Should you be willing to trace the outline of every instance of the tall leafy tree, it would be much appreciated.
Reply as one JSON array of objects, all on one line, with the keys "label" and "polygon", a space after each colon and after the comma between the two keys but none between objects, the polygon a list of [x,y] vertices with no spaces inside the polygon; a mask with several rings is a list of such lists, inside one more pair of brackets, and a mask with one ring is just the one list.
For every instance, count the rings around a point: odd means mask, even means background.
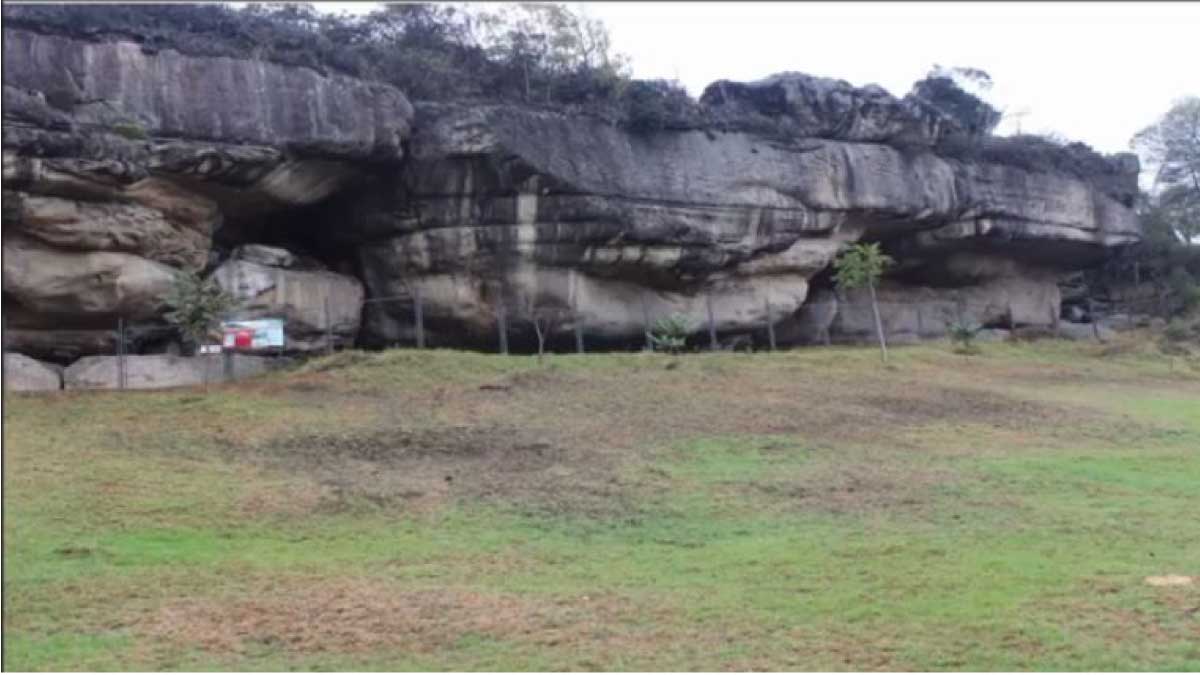
[{"label": "tall leafy tree", "polygon": [[1200,235],[1200,97],[1189,97],[1179,101],[1156,123],[1140,131],[1133,139],[1132,145],[1155,175],[1152,196],[1155,207],[1160,211],[1155,215],[1166,220],[1172,229],[1185,244],[1193,244]]}]

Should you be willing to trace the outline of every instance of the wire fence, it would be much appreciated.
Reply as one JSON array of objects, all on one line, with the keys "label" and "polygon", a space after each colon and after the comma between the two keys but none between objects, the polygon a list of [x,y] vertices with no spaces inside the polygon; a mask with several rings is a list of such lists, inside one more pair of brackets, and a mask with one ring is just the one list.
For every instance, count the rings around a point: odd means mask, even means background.
[{"label": "wire fence", "polygon": [[[1103,301],[1088,298],[1044,303],[1043,315],[1028,302],[1012,303],[943,296],[901,302],[881,298],[875,305],[860,295],[814,296],[794,314],[786,314],[767,297],[761,298],[761,320],[733,328],[723,326],[717,300],[706,293],[700,317],[689,317],[688,349],[774,351],[793,346],[875,339],[875,310],[886,339],[941,337],[955,324],[1012,331],[1028,326],[1040,326],[1058,334],[1062,322],[1090,325],[1099,340],[1103,327],[1132,329],[1145,324],[1148,318],[1168,319],[1174,308],[1167,294],[1158,291]],[[619,339],[589,327],[586,317],[577,307],[514,310],[501,294],[494,302],[495,333],[479,346],[504,354],[512,353],[515,335],[536,336],[536,342],[521,340],[523,350],[572,351],[579,353],[657,348],[655,325],[674,313],[653,311],[647,294],[642,294],[639,311],[642,333],[639,340]],[[419,286],[406,293],[366,298],[362,312],[382,311],[387,320],[403,328],[387,346],[424,349],[430,346],[457,346],[455,339],[432,339],[427,325],[428,311]],[[183,351],[164,347],[164,328],[160,323],[131,321],[119,316],[112,330],[112,355],[116,357],[115,387],[121,389],[130,388],[129,356],[150,352],[179,353]],[[336,331],[330,298],[325,298],[321,309],[323,338],[315,351],[329,354],[353,344]],[[214,380],[230,380],[238,377],[238,350],[223,349],[219,355],[205,355],[216,364]],[[247,350],[251,355],[282,356],[289,352],[289,347]],[[236,313],[223,318],[229,321],[240,320]],[[738,323],[725,318],[724,324]]]}]

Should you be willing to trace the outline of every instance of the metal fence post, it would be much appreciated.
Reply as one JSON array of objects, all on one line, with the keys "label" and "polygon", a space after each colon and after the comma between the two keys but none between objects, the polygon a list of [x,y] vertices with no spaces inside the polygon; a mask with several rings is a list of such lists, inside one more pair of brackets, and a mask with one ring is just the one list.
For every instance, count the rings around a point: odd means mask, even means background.
[{"label": "metal fence post", "polygon": [[413,286],[413,292],[415,329],[416,345],[418,349],[425,349],[425,340],[423,314],[423,306],[421,292],[419,286]]},{"label": "metal fence post", "polygon": [[776,350],[776,339],[774,326],[772,307],[768,296],[765,300],[766,318],[769,350],[773,352]]},{"label": "metal fence post", "polygon": [[126,388],[126,371],[125,348],[125,330],[123,317],[119,317],[117,331],[117,381],[118,389],[122,390]]},{"label": "metal fence post", "polygon": [[650,324],[649,313],[644,291],[641,291],[640,297],[643,319],[645,345],[645,349],[649,351],[653,351],[653,339]]},{"label": "metal fence post", "polygon": [[574,328],[574,332],[577,354],[585,354],[584,334],[582,318],[576,307],[572,309]]},{"label": "metal fence post", "polygon": [[326,345],[326,354],[332,354],[334,346],[333,345],[333,335],[330,310],[328,294],[324,299],[324,314]]},{"label": "metal fence post", "polygon": [[509,351],[507,328],[506,308],[502,295],[498,300],[497,313],[499,337],[499,347],[502,354],[507,355]]},{"label": "metal fence post", "polygon": [[[222,348],[223,374],[225,381],[233,381],[235,378],[235,361],[233,352],[229,350]],[[205,367],[207,368],[207,363]]]},{"label": "metal fence post", "polygon": [[712,302],[711,293],[706,293],[705,295],[707,318],[710,346],[710,350],[715,352],[719,349]]}]

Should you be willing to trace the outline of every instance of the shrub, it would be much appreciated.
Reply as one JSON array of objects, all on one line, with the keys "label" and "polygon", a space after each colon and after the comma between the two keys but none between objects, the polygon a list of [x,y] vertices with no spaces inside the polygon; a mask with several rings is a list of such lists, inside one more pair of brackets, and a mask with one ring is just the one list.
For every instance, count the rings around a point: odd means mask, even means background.
[{"label": "shrub", "polygon": [[201,345],[218,327],[221,316],[234,307],[234,299],[223,290],[212,277],[203,280],[195,271],[185,270],[178,273],[174,284],[165,299],[166,304],[171,308],[165,315],[167,321],[177,327],[186,340],[195,345]]},{"label": "shrub", "polygon": [[674,314],[658,320],[654,325],[651,331],[651,341],[655,349],[668,352],[672,354],[676,354],[684,350],[687,338],[693,331],[691,323],[686,316],[679,314]]},{"label": "shrub", "polygon": [[621,110],[620,123],[633,131],[653,131],[674,128],[691,128],[700,125],[700,116],[698,106],[688,95],[685,89],[676,83],[663,80],[632,80],[622,89],[619,100]]},{"label": "shrub", "polygon": [[113,132],[125,138],[133,140],[145,140],[150,136],[145,129],[136,123],[120,123],[112,126],[111,128]]},{"label": "shrub", "polygon": [[963,354],[970,354],[977,353],[979,348],[973,343],[978,334],[982,329],[982,325],[975,325],[971,324],[964,319],[953,322],[947,322],[946,326],[948,335],[952,341],[957,345],[956,351]]}]

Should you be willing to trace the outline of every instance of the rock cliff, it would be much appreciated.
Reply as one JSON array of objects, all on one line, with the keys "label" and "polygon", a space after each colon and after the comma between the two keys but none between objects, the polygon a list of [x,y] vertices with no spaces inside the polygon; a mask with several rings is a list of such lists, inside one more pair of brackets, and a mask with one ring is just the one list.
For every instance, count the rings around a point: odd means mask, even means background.
[{"label": "rock cliff", "polygon": [[954,144],[980,144],[996,121],[953,116],[915,93],[897,99],[883,90],[789,72],[754,83],[717,82],[699,101],[712,123],[681,130],[633,131],[585,114],[500,104],[417,103],[389,85],[245,58],[191,55],[122,42],[4,29],[3,217],[5,349],[61,363],[113,351],[118,318],[133,325],[133,352],[165,351],[174,336],[162,319],[164,296],[179,269],[203,270],[241,300],[240,317],[286,317],[290,351],[352,345],[380,346],[413,339],[412,297],[420,295],[429,343],[489,347],[503,315],[517,345],[531,336],[531,316],[552,316],[552,335],[565,339],[579,321],[593,344],[638,345],[648,320],[683,313],[700,329],[710,311],[721,334],[756,333],[771,319],[782,342],[857,341],[870,333],[860,299],[832,292],[829,263],[849,241],[878,240],[899,263],[880,292],[889,333],[914,339],[942,335],[949,316],[1002,327],[1055,322],[1059,314],[1058,274],[1088,266],[1141,237],[1128,197],[1136,192],[1137,161],[1087,155],[1080,171],[1033,167],[985,153],[950,152]]}]

